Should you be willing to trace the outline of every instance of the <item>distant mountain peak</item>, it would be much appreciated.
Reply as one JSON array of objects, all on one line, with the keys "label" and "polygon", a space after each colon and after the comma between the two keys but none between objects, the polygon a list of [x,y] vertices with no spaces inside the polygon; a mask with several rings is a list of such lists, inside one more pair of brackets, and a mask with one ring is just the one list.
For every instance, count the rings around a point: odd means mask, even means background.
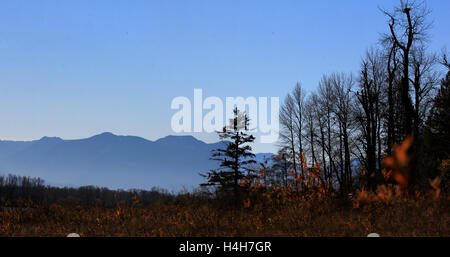
[{"label": "distant mountain peak", "polygon": [[64,140],[59,137],[51,137],[45,136],[40,139],[38,140],[40,141],[51,142],[55,142],[62,141]]},{"label": "distant mountain peak", "polygon": [[110,132],[103,132],[103,133],[93,136],[94,137],[113,137],[118,136]]},{"label": "distant mountain peak", "polygon": [[179,143],[183,144],[188,143],[203,143],[205,142],[201,141],[190,135],[168,135],[168,136],[161,138],[155,141],[155,142],[160,143]]},{"label": "distant mountain peak", "polygon": [[107,140],[112,139],[118,137],[118,136],[110,132],[104,132],[93,136],[89,138],[86,139],[98,139]]}]

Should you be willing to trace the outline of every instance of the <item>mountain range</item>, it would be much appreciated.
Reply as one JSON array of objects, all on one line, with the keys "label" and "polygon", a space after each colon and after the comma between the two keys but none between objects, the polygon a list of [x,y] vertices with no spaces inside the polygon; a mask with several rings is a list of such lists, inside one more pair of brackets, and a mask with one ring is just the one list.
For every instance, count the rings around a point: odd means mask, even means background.
[{"label": "mountain range", "polygon": [[[49,184],[59,186],[73,186],[92,185],[117,189],[148,189],[152,187],[158,187],[176,191],[182,189],[191,189],[197,186],[205,180],[199,174],[218,167],[218,161],[209,160],[211,154],[211,150],[224,147],[226,143],[222,141],[208,144],[191,136],[169,136],[153,141],[135,136],[121,136],[107,132],[84,139],[64,140],[58,137],[44,137],[38,140],[30,141],[0,141],[0,174],[14,174],[42,178]],[[263,162],[265,158],[270,158],[274,155],[270,153],[260,153],[255,155],[257,161]]]}]

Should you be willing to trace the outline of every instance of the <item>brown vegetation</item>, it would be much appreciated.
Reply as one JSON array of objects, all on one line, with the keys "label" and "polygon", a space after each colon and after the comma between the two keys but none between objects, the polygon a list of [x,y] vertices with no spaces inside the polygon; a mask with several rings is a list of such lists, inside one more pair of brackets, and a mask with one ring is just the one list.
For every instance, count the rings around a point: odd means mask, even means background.
[{"label": "brown vegetation", "polygon": [[429,195],[418,194],[413,197],[396,196],[389,188],[381,187],[376,195],[362,191],[355,199],[318,199],[311,195],[309,199],[285,198],[275,191],[267,193],[265,200],[245,200],[242,209],[224,208],[212,201],[202,200],[186,194],[181,200],[155,203],[147,207],[119,206],[115,208],[91,207],[64,203],[47,205],[43,204],[29,208],[3,209],[0,213],[0,236],[65,236],[73,231],[83,236],[284,236],[365,236],[373,231],[384,236],[450,236],[449,197],[437,199]]}]

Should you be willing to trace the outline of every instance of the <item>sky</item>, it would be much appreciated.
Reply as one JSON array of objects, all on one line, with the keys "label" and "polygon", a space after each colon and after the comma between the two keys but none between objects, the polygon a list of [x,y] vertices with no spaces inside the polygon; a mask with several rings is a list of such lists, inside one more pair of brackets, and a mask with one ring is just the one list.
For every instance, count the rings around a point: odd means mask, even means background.
[{"label": "sky", "polygon": [[[357,72],[366,49],[377,44],[381,33],[387,32],[387,22],[377,7],[390,9],[400,1],[362,1],[358,0],[338,1],[273,1],[255,0],[201,1],[197,0],[123,1],[80,0],[74,1],[2,0],[0,10],[0,140],[32,140],[47,136],[56,136],[66,139],[84,138],[107,131],[121,135],[134,135],[153,140],[172,134],[171,118],[177,111],[170,108],[171,102],[177,95],[193,99],[194,88],[202,88],[204,97],[213,96],[223,99],[227,97],[284,97],[299,81],[307,91],[313,91],[322,75],[334,72]],[[433,52],[449,45],[450,1],[429,0],[426,5],[433,11],[429,19],[433,23],[429,48]],[[276,145],[255,143],[254,152],[276,152]],[[215,133],[192,133],[196,138],[209,142],[218,141]]]}]

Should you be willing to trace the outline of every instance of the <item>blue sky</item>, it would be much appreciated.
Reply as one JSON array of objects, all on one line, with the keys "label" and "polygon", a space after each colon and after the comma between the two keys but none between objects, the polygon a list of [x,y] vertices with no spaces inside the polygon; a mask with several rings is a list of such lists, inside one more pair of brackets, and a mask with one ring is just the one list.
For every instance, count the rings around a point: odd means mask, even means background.
[{"label": "blue sky", "polygon": [[[193,88],[202,88],[204,97],[253,96],[284,97],[299,80],[309,90],[314,90],[322,74],[336,71],[357,72],[361,58],[367,49],[377,43],[380,34],[387,31],[386,19],[376,7],[391,8],[400,1],[198,1],[113,1],[36,1],[3,0],[0,5],[0,139],[24,140],[37,139],[43,136],[58,136],[66,139],[87,137],[106,131],[124,135],[136,135],[152,140],[171,134],[170,120],[175,111],[170,109],[171,100],[178,95],[193,98]],[[449,44],[450,1],[427,1],[432,13],[430,20],[434,22],[429,50],[438,51]],[[256,143],[256,152],[275,151],[276,146]],[[215,135],[193,134],[198,138],[211,142],[218,139]]]}]

